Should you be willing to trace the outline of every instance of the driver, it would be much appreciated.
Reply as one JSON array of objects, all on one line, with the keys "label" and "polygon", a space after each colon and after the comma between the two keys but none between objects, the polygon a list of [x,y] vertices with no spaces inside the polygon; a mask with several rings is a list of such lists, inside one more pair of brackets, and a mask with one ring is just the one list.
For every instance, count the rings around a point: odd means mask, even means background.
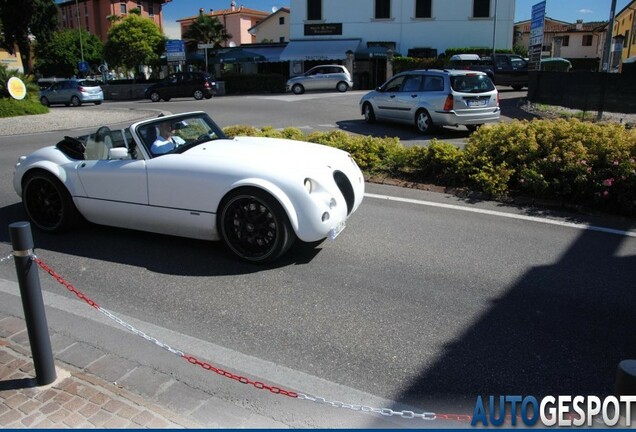
[{"label": "driver", "polygon": [[178,136],[173,135],[174,129],[170,121],[159,123],[159,134],[152,144],[150,149],[153,154],[162,154],[170,152],[180,145],[185,144],[185,140]]}]

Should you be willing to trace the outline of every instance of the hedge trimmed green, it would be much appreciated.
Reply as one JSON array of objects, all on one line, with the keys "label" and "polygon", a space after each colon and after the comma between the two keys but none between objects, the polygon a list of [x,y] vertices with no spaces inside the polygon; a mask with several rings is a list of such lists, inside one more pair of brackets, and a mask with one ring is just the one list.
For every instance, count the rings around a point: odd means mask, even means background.
[{"label": "hedge trimmed green", "polygon": [[228,136],[262,136],[295,139],[328,145],[349,152],[363,171],[369,174],[381,174],[415,182],[430,182],[442,185],[465,187],[482,192],[493,199],[521,195],[534,198],[549,199],[572,205],[580,205],[606,211],[636,216],[636,130],[630,130],[619,124],[582,122],[576,119],[550,120],[516,121],[483,127],[471,135],[464,149],[434,139],[428,146],[405,147],[395,138],[379,138],[349,134],[339,130],[328,132],[316,132],[306,135],[296,128],[277,130],[270,127],[259,129],[249,126],[234,126],[223,129]]}]

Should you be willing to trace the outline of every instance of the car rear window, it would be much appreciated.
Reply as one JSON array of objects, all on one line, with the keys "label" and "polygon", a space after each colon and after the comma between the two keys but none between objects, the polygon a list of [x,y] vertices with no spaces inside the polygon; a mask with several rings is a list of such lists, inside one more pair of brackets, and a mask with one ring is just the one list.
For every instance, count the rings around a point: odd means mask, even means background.
[{"label": "car rear window", "polygon": [[494,85],[488,76],[479,74],[471,74],[467,75],[461,75],[451,76],[451,88],[456,92],[474,93],[488,92],[496,89]]},{"label": "car rear window", "polygon": [[85,87],[95,87],[99,86],[99,82],[98,82],[94,80],[82,80],[78,82],[79,85]]}]

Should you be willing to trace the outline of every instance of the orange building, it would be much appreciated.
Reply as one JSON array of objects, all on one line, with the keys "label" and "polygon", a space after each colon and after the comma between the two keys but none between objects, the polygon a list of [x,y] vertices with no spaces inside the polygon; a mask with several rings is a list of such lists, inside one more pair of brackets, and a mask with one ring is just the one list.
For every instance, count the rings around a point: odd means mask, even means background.
[{"label": "orange building", "polygon": [[104,42],[106,42],[108,31],[112,25],[111,17],[116,16],[125,17],[131,9],[137,8],[141,10],[141,16],[152,19],[159,27],[163,32],[162,9],[162,5],[172,0],[70,0],[58,3],[57,4],[60,10],[60,18],[61,28],[66,29],[77,29],[78,25],[84,29],[100,38]]},{"label": "orange building", "polygon": [[[227,42],[227,46],[248,44],[256,42],[256,36],[252,35],[249,30],[269,16],[270,13],[243,7],[244,6],[236,6],[236,2],[232,1],[229,9],[217,10],[210,10],[206,15],[218,18],[228,33],[232,36]],[[185,32],[198,16],[198,15],[176,20],[180,23],[181,35]]]}]

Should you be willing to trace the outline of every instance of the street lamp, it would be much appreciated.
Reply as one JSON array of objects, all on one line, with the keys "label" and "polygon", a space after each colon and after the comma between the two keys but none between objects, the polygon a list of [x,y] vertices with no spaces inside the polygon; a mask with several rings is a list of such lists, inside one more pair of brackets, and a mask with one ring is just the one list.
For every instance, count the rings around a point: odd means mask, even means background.
[{"label": "street lamp", "polygon": [[497,0],[495,0],[494,5],[493,36],[492,55],[492,59],[494,65],[495,63],[496,39],[496,35],[497,15]]},{"label": "street lamp", "polygon": [[79,7],[78,0],[75,0],[76,5],[77,17],[78,27],[80,42],[81,59],[82,63],[84,62],[83,47],[82,35],[81,28],[81,24]]}]

